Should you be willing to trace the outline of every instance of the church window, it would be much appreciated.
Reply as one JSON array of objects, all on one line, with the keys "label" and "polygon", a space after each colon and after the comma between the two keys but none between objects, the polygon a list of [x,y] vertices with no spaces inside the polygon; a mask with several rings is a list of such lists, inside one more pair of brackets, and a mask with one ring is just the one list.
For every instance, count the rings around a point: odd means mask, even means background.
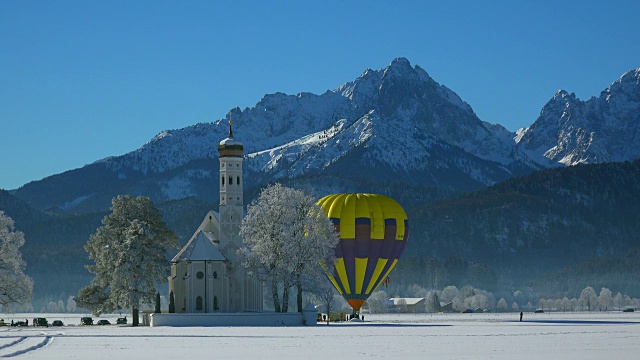
[{"label": "church window", "polygon": [[214,296],[213,301],[213,305],[214,311],[220,310],[219,309],[219,308],[217,296]]},{"label": "church window", "polygon": [[203,308],[203,300],[201,296],[198,296],[196,299],[196,310],[202,310]]},{"label": "church window", "polygon": [[237,183],[236,181],[237,185],[240,185],[240,178],[241,177],[237,176]]},{"label": "church window", "polygon": [[196,275],[196,276],[198,279],[202,279],[204,277],[204,273],[202,271],[198,271]]},{"label": "church window", "polygon": [[225,184],[225,178],[223,175],[221,179],[222,181],[222,186],[226,185]]},{"label": "church window", "polygon": [[233,179],[230,175],[229,177],[229,185],[232,185],[233,183]]},{"label": "church window", "polygon": [[213,273],[213,278],[216,279],[217,279],[217,273],[215,270]]}]

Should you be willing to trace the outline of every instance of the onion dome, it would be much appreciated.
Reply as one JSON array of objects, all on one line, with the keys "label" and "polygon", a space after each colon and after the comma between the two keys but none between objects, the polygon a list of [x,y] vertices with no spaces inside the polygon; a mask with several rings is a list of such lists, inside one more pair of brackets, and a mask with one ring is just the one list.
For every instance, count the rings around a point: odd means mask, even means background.
[{"label": "onion dome", "polygon": [[234,139],[232,131],[232,121],[229,121],[229,133],[228,137],[220,142],[218,146],[218,150],[221,157],[242,157],[244,149],[242,143]]}]

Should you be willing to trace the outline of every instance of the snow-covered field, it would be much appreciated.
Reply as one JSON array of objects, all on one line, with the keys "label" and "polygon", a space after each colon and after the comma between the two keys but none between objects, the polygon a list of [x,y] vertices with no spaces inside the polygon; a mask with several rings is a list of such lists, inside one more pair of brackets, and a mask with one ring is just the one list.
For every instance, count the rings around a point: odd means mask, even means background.
[{"label": "snow-covered field", "polygon": [[[78,326],[81,315],[44,314],[50,322],[56,319],[64,320],[66,326],[45,328],[23,327],[0,327],[0,357],[14,356],[21,359],[200,359],[208,358],[236,359],[330,359],[334,358],[447,359],[640,359],[640,313],[579,313],[525,314],[523,323],[518,321],[518,313],[505,314],[425,314],[365,315],[365,322],[339,323],[306,327],[195,327],[183,328],[161,327],[150,328],[115,325],[99,326]],[[4,321],[32,319],[43,314],[3,314]],[[107,319],[114,323],[117,315],[93,319]]]}]

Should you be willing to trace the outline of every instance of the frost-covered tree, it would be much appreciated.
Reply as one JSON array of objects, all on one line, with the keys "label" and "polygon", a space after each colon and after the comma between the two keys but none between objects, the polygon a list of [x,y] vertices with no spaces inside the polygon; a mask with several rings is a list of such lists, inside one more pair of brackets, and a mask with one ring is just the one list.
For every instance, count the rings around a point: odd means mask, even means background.
[{"label": "frost-covered tree", "polygon": [[612,292],[607,288],[603,287],[601,290],[597,300],[599,307],[601,311],[605,311],[611,309],[613,306],[613,299]]},{"label": "frost-covered tree", "polygon": [[424,296],[425,302],[425,311],[434,313],[440,311],[440,301],[438,297],[437,292],[433,290],[432,290],[427,292],[428,293]]},{"label": "frost-covered tree", "polygon": [[576,311],[578,308],[578,300],[575,298],[573,298],[569,300],[569,307],[572,311]]},{"label": "frost-covered tree", "polygon": [[538,307],[543,310],[544,310],[548,303],[547,300],[541,298],[538,302]]},{"label": "frost-covered tree", "polygon": [[501,297],[497,304],[497,309],[500,311],[507,311],[508,307],[508,305],[505,299]]},{"label": "frost-covered tree", "polygon": [[597,298],[595,290],[591,287],[589,286],[582,290],[579,299],[580,302],[583,307],[587,306],[588,312],[589,310],[590,312],[597,302]]},{"label": "frost-covered tree", "polygon": [[522,308],[526,302],[525,294],[520,290],[516,290],[513,294],[514,301],[517,303],[519,308]]},{"label": "frost-covered tree", "polygon": [[426,298],[428,293],[428,291],[424,288],[416,284],[412,284],[408,286],[405,292],[406,293],[408,297],[421,298]]},{"label": "frost-covered tree", "polygon": [[387,301],[389,297],[385,291],[380,290],[372,293],[369,297],[366,302],[372,314],[373,313],[387,313]]},{"label": "frost-covered tree", "polygon": [[0,304],[5,308],[11,309],[13,305],[23,305],[30,301],[33,289],[33,282],[31,278],[24,274],[26,264],[19,249],[24,245],[24,234],[19,231],[15,231],[13,219],[5,215],[4,211],[0,211]]},{"label": "frost-covered tree", "polygon": [[96,315],[124,308],[132,308],[133,325],[138,326],[138,315],[141,305],[152,305],[157,292],[156,284],[165,281],[169,273],[169,262],[166,256],[166,249],[178,247],[177,237],[167,228],[160,213],[149,199],[141,196],[136,198],[127,195],[115,197],[112,201],[111,213],[103,218],[102,226],[91,236],[85,247],[90,259],[94,260],[95,265],[88,265],[87,269],[96,275],[90,285],[80,290],[77,299],[78,305],[91,310]]},{"label": "frost-covered tree", "polygon": [[478,293],[469,298],[468,307],[475,308],[485,309],[489,309],[493,306],[491,306],[491,302],[488,296],[484,294]]},{"label": "frost-covered tree", "polygon": [[72,313],[76,311],[77,310],[77,306],[75,298],[73,296],[69,296],[66,307],[67,311],[67,312]]},{"label": "frost-covered tree", "polygon": [[616,307],[619,311],[624,305],[624,298],[623,296],[619,291],[614,298],[613,300],[614,302],[614,307]]},{"label": "frost-covered tree", "polygon": [[424,288],[421,288],[415,292],[412,297],[419,298],[427,298],[431,292],[432,293],[435,295],[435,290],[428,291],[428,290]]},{"label": "frost-covered tree", "polygon": [[322,265],[333,258],[333,250],[339,239],[334,227],[323,211],[315,202],[314,198],[301,191],[275,184],[262,190],[258,198],[248,207],[247,214],[241,225],[241,233],[245,247],[240,251],[244,258],[244,264],[250,273],[256,274],[270,286],[275,312],[288,312],[289,289],[295,286],[297,291],[297,299],[298,311],[302,311],[302,296],[305,283],[313,283],[312,279],[323,273]]},{"label": "frost-covered tree", "polygon": [[454,310],[458,311],[462,311],[466,310],[466,307],[464,303],[464,299],[461,297],[456,297],[452,299],[452,306]]},{"label": "frost-covered tree", "polygon": [[401,298],[396,301],[396,306],[399,312],[402,313],[407,313],[408,311],[408,305],[406,299],[402,298]]},{"label": "frost-covered tree", "polygon": [[440,295],[441,302],[442,301],[446,303],[449,302],[453,302],[454,299],[460,297],[461,295],[460,290],[455,286],[446,286],[442,291]]}]

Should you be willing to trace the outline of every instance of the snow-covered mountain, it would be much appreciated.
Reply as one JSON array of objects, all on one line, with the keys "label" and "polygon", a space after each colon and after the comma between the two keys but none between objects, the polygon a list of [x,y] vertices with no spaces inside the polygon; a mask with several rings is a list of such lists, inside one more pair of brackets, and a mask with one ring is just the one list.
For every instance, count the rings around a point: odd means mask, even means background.
[{"label": "snow-covered mountain", "polygon": [[[449,88],[436,82],[419,66],[412,66],[407,59],[397,58],[386,68],[378,70],[368,69],[357,78],[321,95],[306,93],[291,95],[279,93],[265,95],[253,108],[233,108],[227,117],[210,123],[201,123],[181,129],[163,131],[139,149],[125,155],[104,159],[90,165],[27,184],[16,191],[16,195],[38,208],[78,212],[108,208],[110,199],[117,194],[147,195],[157,202],[195,196],[214,203],[217,198],[217,143],[228,135],[228,120],[233,120],[234,135],[245,147],[245,187],[250,192],[271,182],[278,181],[312,188],[318,196],[337,191],[374,191],[382,187],[402,189],[408,194],[389,194],[421,201],[419,196],[433,188],[456,190],[473,190],[540,169],[566,158],[568,164],[606,159],[616,160],[638,157],[638,72],[626,74],[597,99],[583,103],[562,91],[547,104],[535,124],[515,134],[500,126],[481,121],[470,106]],[[623,139],[633,128],[635,143]],[[603,123],[595,114],[601,113],[607,124],[595,127],[594,123]],[[585,133],[599,141],[585,144]],[[615,136],[619,145],[609,146],[609,136]],[[587,152],[567,152],[570,146]],[[559,134],[569,142],[559,143]]]},{"label": "snow-covered mountain", "polygon": [[630,160],[640,157],[640,68],[625,73],[599,96],[583,101],[563,90],[558,91],[552,99],[544,106],[538,119],[528,128],[519,130],[515,139],[519,148],[537,162],[545,166],[572,165],[583,163],[599,163]]},{"label": "snow-covered mountain", "polygon": [[[249,158],[258,160],[252,163],[264,172],[276,169],[282,160],[288,160],[284,175],[296,176],[314,169],[322,169],[355,148],[362,146],[370,148],[369,157],[388,164],[399,170],[411,170],[419,160],[423,162],[433,144],[438,141],[462,148],[466,153],[503,165],[505,172],[516,163],[530,163],[529,159],[486,128],[486,124],[479,120],[469,105],[460,99],[454,92],[430,78],[426,71],[417,66],[412,68],[407,59],[398,58],[383,70],[367,70],[358,78],[322,95],[303,93],[296,95],[275,94],[267,95],[252,108],[234,109],[227,118],[210,124],[200,124],[175,131],[164,131],[138,150],[120,157],[106,160],[111,169],[128,169],[148,174],[162,172],[181,166],[194,159],[215,157],[217,151],[214,145],[227,134],[227,120],[233,118],[235,137],[243,142]],[[497,181],[494,177],[477,176],[468,172],[475,180],[487,185]],[[393,151],[386,151],[384,145],[393,145]]]}]

